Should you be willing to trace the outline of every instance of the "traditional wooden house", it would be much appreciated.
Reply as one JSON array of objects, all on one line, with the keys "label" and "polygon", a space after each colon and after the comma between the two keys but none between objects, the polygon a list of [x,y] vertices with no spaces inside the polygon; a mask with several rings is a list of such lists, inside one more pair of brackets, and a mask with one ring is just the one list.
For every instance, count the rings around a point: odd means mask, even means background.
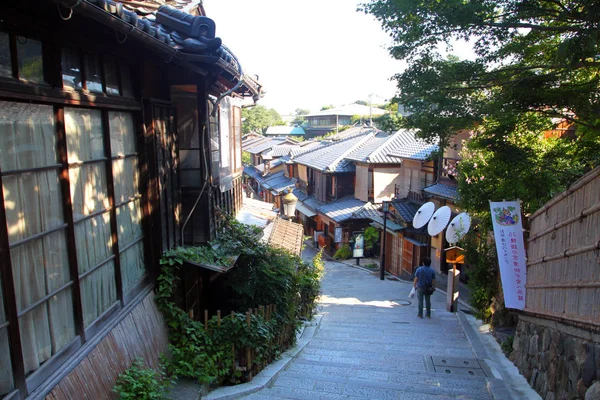
[{"label": "traditional wooden house", "polygon": [[342,127],[348,126],[352,124],[352,117],[357,116],[363,117],[378,116],[389,113],[387,110],[381,109],[360,104],[352,103],[354,104],[345,105],[340,107],[332,108],[313,113],[305,116],[306,122],[303,126],[306,138],[312,138],[330,133],[336,131]]},{"label": "traditional wooden house", "polygon": [[[456,180],[456,169],[457,165],[460,161],[460,152],[463,147],[464,141],[469,139],[470,131],[461,131],[452,137],[449,145],[445,148],[437,179],[434,183],[423,188],[424,201],[432,201],[437,209],[442,206],[446,205],[450,207],[454,216],[460,212],[456,205],[459,195]],[[443,249],[450,247],[443,232],[431,238],[430,255],[432,262],[431,266],[438,272],[446,273],[448,270]],[[465,279],[466,275],[461,273],[461,279]]]},{"label": "traditional wooden house", "polygon": [[[393,199],[383,232],[384,218],[378,213],[370,213],[369,218],[373,221],[372,225],[382,230],[381,244],[385,241],[382,235],[386,235],[385,267],[388,272],[398,276],[404,273],[412,274],[412,266],[418,263],[421,257],[426,254],[428,238],[422,237],[421,233],[412,229],[412,219],[419,205],[415,200],[420,200],[422,188],[434,182],[435,176],[434,162],[429,157],[439,149],[436,144],[427,143],[415,137],[414,131],[402,129],[391,135],[380,131],[361,147],[345,158],[354,162],[356,170],[355,198],[379,204]],[[383,254],[384,249],[382,245],[380,249]]]},{"label": "traditional wooden house", "polygon": [[305,227],[307,235],[314,231],[322,232],[323,240],[328,245],[328,249],[332,251],[342,242],[340,231],[336,237],[336,229],[344,228],[346,234],[351,227],[340,224],[346,220],[339,216],[351,216],[353,212],[358,211],[366,202],[354,198],[355,186],[355,166],[351,161],[346,159],[347,156],[367,143],[376,133],[375,128],[365,127],[357,127],[349,129],[342,140],[324,142],[305,153],[293,159],[294,165],[294,176],[298,179],[299,201],[297,207],[299,214],[299,219]]},{"label": "traditional wooden house", "polygon": [[[239,62],[216,35],[214,22],[205,16],[201,1],[174,1],[175,8],[162,5],[162,0],[115,1],[105,0],[21,0],[0,6],[0,270],[0,397],[6,399],[61,399],[110,398],[115,379],[138,355],[154,366],[166,346],[166,335],[152,298],[152,288],[158,271],[161,252],[177,245],[205,242],[215,235],[217,209],[233,213],[241,204],[241,96],[260,98],[260,85],[244,73]],[[205,275],[194,271],[187,276],[183,308],[193,313]]]}]

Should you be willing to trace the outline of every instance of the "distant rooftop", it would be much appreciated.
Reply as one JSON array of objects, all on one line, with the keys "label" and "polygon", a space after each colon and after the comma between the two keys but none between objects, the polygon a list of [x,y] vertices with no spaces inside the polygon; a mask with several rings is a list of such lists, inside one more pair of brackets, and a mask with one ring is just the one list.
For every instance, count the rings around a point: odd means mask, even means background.
[{"label": "distant rooftop", "polygon": [[307,117],[327,116],[338,115],[343,116],[364,115],[372,115],[374,116],[386,114],[388,113],[388,111],[380,108],[366,106],[364,105],[353,103],[354,104],[345,105],[321,111],[304,116]]},{"label": "distant rooftop", "polygon": [[273,126],[267,128],[265,135],[271,136],[276,135],[291,135],[300,136],[305,135],[305,131],[302,127],[280,126]]}]

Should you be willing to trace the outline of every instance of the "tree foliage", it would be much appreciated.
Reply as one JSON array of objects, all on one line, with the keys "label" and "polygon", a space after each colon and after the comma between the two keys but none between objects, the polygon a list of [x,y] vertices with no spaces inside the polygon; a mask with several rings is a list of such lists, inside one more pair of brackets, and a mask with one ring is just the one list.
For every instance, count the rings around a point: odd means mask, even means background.
[{"label": "tree foliage", "polygon": [[[529,203],[534,206],[587,170],[597,165],[600,131],[600,29],[600,3],[592,1],[540,0],[485,0],[474,2],[451,0],[440,2],[421,0],[373,0],[361,6],[362,10],[375,16],[394,41],[390,49],[392,56],[409,61],[408,69],[394,76],[399,91],[395,100],[411,113],[402,120],[403,126],[419,129],[422,138],[439,141],[442,148],[448,144],[452,135],[462,130],[474,130],[477,139],[468,144],[470,150],[462,164],[459,178],[461,196],[472,196],[469,206],[481,206],[483,197],[490,199],[524,197],[527,193],[539,199]],[[547,141],[540,134],[558,120],[573,122],[577,128],[576,139],[558,142]],[[445,46],[450,49],[456,40],[471,40],[476,56],[475,60],[459,60],[456,56],[442,57],[436,49]],[[468,166],[478,165],[476,175]],[[479,176],[478,185],[472,178]]]},{"label": "tree foliage", "polygon": [[268,109],[260,104],[251,108],[246,108],[242,109],[242,130],[244,134],[251,133],[255,133],[264,134],[269,126],[285,125],[285,123],[279,114],[275,109]]},{"label": "tree foliage", "polygon": [[309,109],[305,109],[297,108],[294,113],[295,117],[290,123],[290,126],[301,126],[305,124],[306,120],[305,116],[310,114],[310,110]]}]

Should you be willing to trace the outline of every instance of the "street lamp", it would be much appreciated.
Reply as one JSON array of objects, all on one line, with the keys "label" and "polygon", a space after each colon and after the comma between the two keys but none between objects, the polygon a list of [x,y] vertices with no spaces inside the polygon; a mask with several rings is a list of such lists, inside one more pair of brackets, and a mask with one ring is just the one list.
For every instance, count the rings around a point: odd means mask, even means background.
[{"label": "street lamp", "polygon": [[288,190],[287,194],[285,194],[282,198],[282,204],[283,214],[290,219],[295,216],[296,205],[297,203],[298,199],[292,192]]},{"label": "street lamp", "polygon": [[389,201],[383,201],[382,205],[382,209],[384,214],[383,235],[383,240],[382,257],[380,265],[380,280],[384,280],[385,273],[386,247],[387,225],[387,215],[389,211]]}]

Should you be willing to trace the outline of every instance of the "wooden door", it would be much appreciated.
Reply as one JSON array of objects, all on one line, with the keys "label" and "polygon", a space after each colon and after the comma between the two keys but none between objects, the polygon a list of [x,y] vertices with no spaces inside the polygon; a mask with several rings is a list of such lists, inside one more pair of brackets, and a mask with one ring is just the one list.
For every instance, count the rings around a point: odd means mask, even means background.
[{"label": "wooden door", "polygon": [[414,244],[408,240],[404,239],[402,251],[402,270],[408,272],[406,273],[413,274],[413,252]]}]

